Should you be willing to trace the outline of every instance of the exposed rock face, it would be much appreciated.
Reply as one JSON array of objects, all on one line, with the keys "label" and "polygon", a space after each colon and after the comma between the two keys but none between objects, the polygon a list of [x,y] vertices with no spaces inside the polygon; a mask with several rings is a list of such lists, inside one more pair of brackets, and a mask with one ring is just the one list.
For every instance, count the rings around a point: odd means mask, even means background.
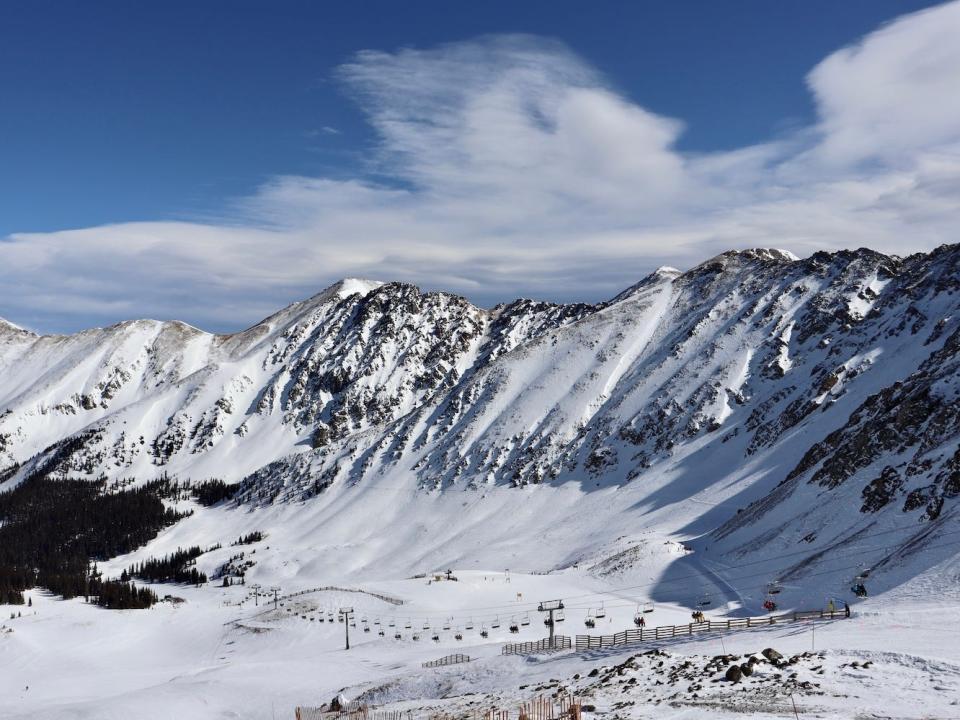
[{"label": "exposed rock face", "polygon": [[221,477],[244,483],[241,499],[260,503],[304,499],[340,483],[359,483],[395,471],[427,490],[578,482],[586,489],[639,482],[693,494],[721,482],[741,483],[744,507],[717,531],[713,541],[726,550],[747,553],[764,541],[788,548],[821,541],[805,524],[814,507],[825,522],[848,527],[851,514],[871,522],[887,513],[905,514],[913,524],[947,518],[960,492],[960,247],[948,245],[929,254],[897,259],[867,250],[818,253],[803,261],[770,249],[724,253],[685,273],[663,268],[605,304],[558,305],[521,300],[486,311],[450,293],[425,293],[408,284],[344,281],[233,336],[214,336],[180,323],[137,321],[68,336],[40,336],[0,323],[0,479],[9,484],[42,467],[57,475]]}]

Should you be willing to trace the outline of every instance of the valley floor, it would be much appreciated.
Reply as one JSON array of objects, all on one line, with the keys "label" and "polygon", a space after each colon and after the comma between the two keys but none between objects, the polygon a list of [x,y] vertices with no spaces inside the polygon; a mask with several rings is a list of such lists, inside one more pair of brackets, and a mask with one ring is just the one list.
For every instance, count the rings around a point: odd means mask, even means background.
[{"label": "valley floor", "polygon": [[[0,717],[13,719],[136,718],[293,718],[295,706],[319,706],[339,694],[389,709],[412,710],[414,719],[440,713],[457,717],[495,707],[515,713],[519,702],[564,691],[582,699],[586,718],[786,718],[815,718],[960,718],[960,603],[955,582],[942,592],[944,579],[954,577],[953,566],[934,569],[890,593],[855,604],[851,619],[699,636],[620,649],[533,657],[500,655],[503,643],[544,638],[543,617],[533,609],[540,600],[564,598],[566,618],[557,631],[565,635],[610,633],[632,627],[634,615],[647,601],[637,574],[599,578],[584,567],[543,575],[475,570],[455,571],[456,582],[429,577],[339,585],[403,599],[399,607],[368,594],[335,590],[309,592],[277,602],[252,599],[249,586],[166,587],[160,591],[183,598],[184,602],[164,602],[148,611],[104,611],[79,600],[61,601],[34,590],[32,607],[0,606]],[[777,665],[758,655],[753,674],[735,685],[723,679],[729,663],[742,663],[768,647],[785,656]],[[689,607],[659,602],[645,616],[650,626],[689,623]],[[356,618],[349,652],[343,649],[345,625],[330,618],[341,607],[353,606]],[[705,610],[711,617],[743,612],[738,602],[717,596]],[[426,670],[421,664],[456,652],[470,655],[471,662]],[[594,630],[587,630],[583,620],[603,604]],[[314,586],[284,588],[286,593]]]}]

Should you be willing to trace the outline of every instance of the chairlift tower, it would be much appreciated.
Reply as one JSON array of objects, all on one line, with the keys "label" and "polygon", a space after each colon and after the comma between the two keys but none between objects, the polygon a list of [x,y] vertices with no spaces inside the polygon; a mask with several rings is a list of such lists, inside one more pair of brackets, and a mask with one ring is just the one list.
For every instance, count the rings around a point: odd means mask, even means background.
[{"label": "chairlift tower", "polygon": [[253,591],[255,600],[255,606],[258,606],[259,591],[262,586],[259,584],[252,584],[251,587]]},{"label": "chairlift tower", "polygon": [[554,615],[555,611],[564,610],[564,605],[562,600],[553,600],[549,601],[542,601],[537,608],[539,612],[545,612],[549,613],[549,617],[546,622],[549,629],[549,645],[552,649],[555,645],[554,637],[555,625],[555,620]]},{"label": "chairlift tower", "polygon": [[347,607],[345,608],[340,608],[339,613],[342,618],[343,618],[345,630],[345,650],[350,650],[349,637],[349,633],[350,621],[354,611],[352,607]]},{"label": "chairlift tower", "polygon": [[275,611],[277,608],[279,595],[281,588],[277,586],[272,586],[269,590],[273,595],[274,607]]}]

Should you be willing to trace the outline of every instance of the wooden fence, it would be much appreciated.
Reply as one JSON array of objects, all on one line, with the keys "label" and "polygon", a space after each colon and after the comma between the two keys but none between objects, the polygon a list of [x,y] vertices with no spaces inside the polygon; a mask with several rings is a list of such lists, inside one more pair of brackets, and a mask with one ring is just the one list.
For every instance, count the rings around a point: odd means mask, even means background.
[{"label": "wooden fence", "polygon": [[415,720],[422,717],[428,720],[581,720],[581,702],[575,697],[563,696],[556,698],[540,696],[531,700],[520,703],[516,709],[495,707],[474,710],[467,715],[462,714],[450,715],[443,713],[417,711],[413,710],[401,711],[374,710],[365,705],[358,705],[341,711],[333,712],[320,708],[297,707],[295,713],[296,720]]},{"label": "wooden fence", "polygon": [[581,720],[581,702],[576,698],[564,696],[555,699],[541,696],[531,700],[520,703],[516,708],[499,708],[495,707],[474,710],[468,714],[461,713],[455,714],[433,713],[426,716],[426,720]]},{"label": "wooden fence", "polygon": [[611,635],[597,636],[577,635],[575,645],[577,651],[607,648],[694,635],[699,633],[737,630],[798,622],[839,619],[847,617],[845,610],[815,610],[757,617],[737,618],[722,620],[712,620],[684,625],[664,626],[630,629]]},{"label": "wooden fence", "polygon": [[422,667],[427,668],[437,667],[454,664],[470,662],[471,660],[470,656],[462,654],[452,654],[435,660],[422,663]]},{"label": "wooden fence", "polygon": [[374,710],[365,705],[357,705],[357,706],[339,711],[330,711],[322,708],[296,707],[295,712],[296,720],[412,720],[411,712]]},{"label": "wooden fence", "polygon": [[503,646],[502,651],[502,655],[548,653],[562,650],[571,649],[572,645],[571,638],[568,636],[556,635],[552,640],[549,638],[534,642],[514,643]]}]

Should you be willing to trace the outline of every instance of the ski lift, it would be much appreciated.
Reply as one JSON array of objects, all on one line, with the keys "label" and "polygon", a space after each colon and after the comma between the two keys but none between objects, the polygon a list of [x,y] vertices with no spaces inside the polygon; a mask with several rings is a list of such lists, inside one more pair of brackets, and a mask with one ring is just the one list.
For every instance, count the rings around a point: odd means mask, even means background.
[{"label": "ski lift", "polygon": [[485,627],[482,627],[480,634],[482,638],[487,638],[489,637],[489,633]]},{"label": "ski lift", "polygon": [[496,629],[500,628],[500,624],[499,617],[498,615],[495,620],[491,623],[491,628]]},{"label": "ski lift", "polygon": [[514,634],[519,633],[519,626],[516,620],[513,617],[509,626],[509,631]]},{"label": "ski lift", "polygon": [[446,631],[450,630],[450,622],[448,618],[443,624],[442,629]]},{"label": "ski lift", "polygon": [[414,633],[412,636],[412,640],[417,641],[419,641],[420,637],[418,633]]},{"label": "ski lift", "polygon": [[460,629],[458,627],[455,634],[455,638],[458,642],[463,640],[463,635]]},{"label": "ski lift", "polygon": [[392,628],[395,627],[395,623],[394,619],[391,618],[388,623],[388,626]]},{"label": "ski lift", "polygon": [[769,612],[773,612],[777,609],[777,605],[775,601],[769,596],[763,603],[763,608]]},{"label": "ski lift", "polygon": [[712,596],[708,593],[704,593],[701,597],[698,603],[698,607],[701,608],[709,606],[712,604]]},{"label": "ski lift", "polygon": [[556,611],[555,618],[556,622],[563,622],[565,618],[564,611],[563,609],[560,609]]},{"label": "ski lift", "polygon": [[598,619],[605,618],[605,609],[602,601],[600,607],[596,611],[594,616]]},{"label": "ski lift", "polygon": [[338,614],[338,622],[343,623],[344,621],[344,617],[342,613],[340,614]]},{"label": "ski lift", "polygon": [[432,639],[433,641],[438,643],[440,642],[440,638],[438,634],[434,634],[432,637]]},{"label": "ski lift", "polygon": [[426,631],[430,629],[430,625],[429,622],[424,622],[422,630]]},{"label": "ski lift", "polygon": [[588,610],[585,619],[584,623],[586,627],[590,628],[594,628],[596,624],[591,610]]},{"label": "ski lift", "polygon": [[782,592],[783,587],[779,581],[774,580],[767,584],[766,593],[769,595],[776,595]]},{"label": "ski lift", "polygon": [[411,629],[412,627],[412,623],[410,619],[408,618],[405,624],[405,629]]},{"label": "ski lift", "polygon": [[385,635],[385,631],[381,628],[378,632],[378,634],[380,637],[384,637]]},{"label": "ski lift", "polygon": [[317,617],[317,620],[322,623],[326,621],[325,620],[324,616],[321,615]]},{"label": "ski lift", "polygon": [[402,635],[398,632],[396,634],[395,632],[394,639],[396,640],[400,640],[402,639]]},{"label": "ski lift", "polygon": [[381,621],[379,617],[377,617],[374,622],[374,625],[378,625],[377,626],[381,625]]},{"label": "ski lift", "polygon": [[654,604],[651,602],[646,602],[643,606],[643,612],[646,613],[650,613],[654,612]]},{"label": "ski lift", "polygon": [[466,626],[465,625],[466,630],[473,630],[474,628],[474,624],[472,618],[471,618],[467,621]]},{"label": "ski lift", "polygon": [[363,627],[363,632],[365,633],[369,633],[371,630],[369,626],[370,625],[364,624]]},{"label": "ski lift", "polygon": [[526,614],[522,617],[520,622],[521,626],[529,626],[530,624],[530,620],[528,612],[527,614]]}]

